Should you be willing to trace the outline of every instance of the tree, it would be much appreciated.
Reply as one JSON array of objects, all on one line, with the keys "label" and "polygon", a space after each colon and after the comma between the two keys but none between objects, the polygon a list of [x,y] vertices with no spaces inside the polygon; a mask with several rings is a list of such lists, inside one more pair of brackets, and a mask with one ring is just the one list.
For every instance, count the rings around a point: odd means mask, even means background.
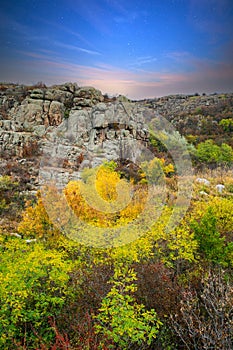
[{"label": "tree", "polygon": [[213,140],[206,140],[206,141],[199,144],[198,145],[196,151],[196,156],[198,161],[205,164],[216,167],[218,165],[231,165],[233,161],[233,149],[228,145],[224,143],[220,146],[214,144]]},{"label": "tree", "polygon": [[219,125],[223,127],[224,131],[229,132],[233,131],[233,118],[229,118],[227,119],[222,119],[219,123]]},{"label": "tree", "polygon": [[233,151],[232,147],[224,143],[223,143],[220,148],[221,153],[219,161],[221,164],[228,165],[232,164],[233,160]]},{"label": "tree", "polygon": [[217,229],[217,221],[214,215],[213,209],[210,206],[200,222],[195,221],[191,222],[191,227],[194,232],[194,236],[198,243],[198,249],[202,259],[206,259],[209,262],[216,264],[220,264],[224,263],[225,253],[224,255],[225,249],[225,238],[220,236],[220,234]]},{"label": "tree", "polygon": [[94,169],[83,172],[83,181],[73,181],[69,182],[64,191],[68,204],[79,218],[90,223],[103,227],[110,227],[131,221],[138,216],[143,209],[146,200],[147,186],[133,186],[133,181],[126,181],[119,173],[114,170],[114,164],[111,162]]},{"label": "tree", "polygon": [[199,161],[203,163],[210,164],[215,164],[218,162],[220,155],[220,151],[218,146],[214,144],[213,140],[208,140],[199,144],[198,143],[196,154]]},{"label": "tree", "polygon": [[212,349],[231,350],[233,347],[233,308],[232,304],[233,296],[233,287],[231,282],[226,279],[224,271],[220,269],[221,270],[210,270],[208,274],[204,276],[201,282],[200,290],[196,290],[190,287],[182,291],[180,305],[180,313],[170,316],[171,320],[171,326],[180,339],[185,348],[189,350]]},{"label": "tree", "polygon": [[141,167],[144,172],[146,176],[147,181],[149,181],[149,183],[156,185],[163,184],[163,183],[165,180],[165,178],[162,167],[162,161],[158,158],[155,157],[155,158],[148,162],[146,162],[142,163]]},{"label": "tree", "polygon": [[150,311],[146,310],[143,304],[138,304],[132,294],[136,292],[136,286],[133,281],[137,280],[134,270],[122,265],[116,267],[113,278],[109,282],[113,284],[111,290],[103,300],[97,316],[98,323],[96,326],[96,332],[102,334],[113,341],[117,345],[117,349],[125,349],[137,346],[150,345],[157,334],[162,323],[158,318],[156,313],[152,308]]},{"label": "tree", "polygon": [[25,237],[32,238],[44,239],[42,240],[54,238],[57,239],[60,233],[59,229],[55,227],[50,219],[46,210],[40,193],[38,193],[38,199],[36,205],[31,205],[29,203],[23,214],[23,218],[18,227],[18,232]]},{"label": "tree", "polygon": [[[42,338],[45,344],[47,344],[54,339],[54,333],[48,322],[48,316],[58,316],[70,292],[69,287],[70,273],[72,269],[72,265],[70,261],[66,260],[65,254],[54,250],[46,250],[41,244],[37,243],[29,245],[20,239],[16,238],[12,238],[1,244],[0,251],[1,255],[0,276],[0,298],[1,302],[0,313],[0,348],[5,349],[14,349],[13,343],[23,345],[23,348],[36,349]],[[17,349],[21,347],[17,346]]]}]

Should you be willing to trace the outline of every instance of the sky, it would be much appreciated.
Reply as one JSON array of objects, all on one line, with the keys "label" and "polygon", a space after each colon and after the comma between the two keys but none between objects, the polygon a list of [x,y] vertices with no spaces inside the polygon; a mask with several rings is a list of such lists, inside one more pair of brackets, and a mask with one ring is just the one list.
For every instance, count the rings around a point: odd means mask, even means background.
[{"label": "sky", "polygon": [[112,96],[122,94],[133,99],[151,98],[173,94],[213,93],[233,92],[233,0],[76,0],[0,0],[0,81],[31,85],[41,81],[48,86],[68,82],[75,82],[80,86],[93,86]]}]

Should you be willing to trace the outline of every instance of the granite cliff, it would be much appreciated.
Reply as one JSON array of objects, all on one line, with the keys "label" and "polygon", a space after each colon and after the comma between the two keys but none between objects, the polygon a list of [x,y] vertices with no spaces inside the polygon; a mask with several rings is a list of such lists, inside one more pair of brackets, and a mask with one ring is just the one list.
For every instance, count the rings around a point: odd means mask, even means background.
[{"label": "granite cliff", "polygon": [[[208,96],[196,94],[192,96],[176,95],[140,101],[134,101],[130,104],[128,99],[122,96],[115,98],[110,98],[93,87],[80,87],[74,83],[69,83],[47,87],[41,83],[34,86],[29,86],[10,84],[0,84],[0,173],[12,175],[21,181],[30,190],[38,188],[38,172],[42,156],[44,163],[50,159],[57,170],[61,181],[77,176],[80,167],[92,167],[100,163],[104,160],[129,159],[134,162],[140,152],[138,145],[148,146],[150,141],[148,122],[159,114],[165,117],[182,134],[190,137],[192,142],[202,141],[210,137],[215,138],[221,143],[222,139],[232,145],[232,137],[230,133],[226,133],[219,124],[222,118],[233,118],[233,94],[216,94]],[[49,173],[45,176],[52,177]]]},{"label": "granite cliff", "polygon": [[26,182],[29,188],[37,188],[38,182],[38,171],[41,159],[45,165],[45,159],[52,159],[54,168],[58,169],[58,176],[62,181],[72,174],[77,177],[80,165],[88,167],[92,167],[101,163],[103,159],[112,160],[127,158],[134,160],[138,151],[138,147],[135,143],[136,140],[143,144],[148,142],[149,133],[143,117],[145,107],[135,104],[128,107],[126,98],[111,99],[102,95],[100,91],[91,87],[79,87],[75,84],[68,83],[60,86],[30,88],[23,86],[2,86],[0,97],[0,134],[1,172],[21,176],[20,173],[24,174],[22,180]]}]

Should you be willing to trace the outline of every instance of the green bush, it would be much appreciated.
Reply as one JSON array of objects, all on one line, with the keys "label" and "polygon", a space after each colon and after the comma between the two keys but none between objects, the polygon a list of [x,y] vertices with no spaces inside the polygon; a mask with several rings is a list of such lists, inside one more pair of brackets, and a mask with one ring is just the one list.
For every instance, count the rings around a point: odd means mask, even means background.
[{"label": "green bush", "polygon": [[224,131],[229,132],[233,131],[233,118],[228,118],[230,119],[222,119],[219,123],[219,125],[223,127]]},{"label": "green bush", "polygon": [[231,165],[233,161],[233,151],[232,147],[224,143],[223,142],[221,146],[216,145],[213,141],[214,140],[206,140],[206,141],[199,144],[198,145],[196,150],[195,155],[198,161],[205,164],[217,166],[218,165]]},{"label": "green bush", "polygon": [[136,286],[133,281],[137,280],[135,272],[127,267],[119,266],[121,267],[116,267],[114,275],[111,281],[110,281],[113,285],[110,291],[103,300],[97,316],[98,323],[96,326],[96,331],[114,342],[118,346],[117,349],[127,349],[133,344],[136,346],[150,345],[156,336],[162,323],[158,318],[156,313],[152,308],[150,311],[146,310],[143,304],[138,304],[132,295],[136,290]]},{"label": "green bush", "polygon": [[31,243],[30,245],[16,238],[11,238],[1,246],[0,269],[0,298],[1,302],[0,315],[0,349],[14,349],[13,344],[22,344],[27,345],[27,349],[36,349],[39,341],[38,336],[42,339],[44,343],[48,343],[54,338],[54,333],[48,323],[49,316],[54,316],[58,315],[64,303],[69,292],[68,284],[69,280],[69,273],[71,270],[71,264],[64,259],[64,254],[51,250],[47,251],[38,243]]},{"label": "green bush", "polygon": [[226,244],[225,237],[221,237],[220,233],[218,232],[217,225],[217,220],[214,214],[214,211],[210,206],[207,211],[199,222],[194,220],[191,223],[191,227],[194,232],[194,236],[198,243],[199,249],[199,253],[202,259],[203,259],[210,263],[226,266],[230,263],[231,258],[233,251],[233,247],[232,243]]}]

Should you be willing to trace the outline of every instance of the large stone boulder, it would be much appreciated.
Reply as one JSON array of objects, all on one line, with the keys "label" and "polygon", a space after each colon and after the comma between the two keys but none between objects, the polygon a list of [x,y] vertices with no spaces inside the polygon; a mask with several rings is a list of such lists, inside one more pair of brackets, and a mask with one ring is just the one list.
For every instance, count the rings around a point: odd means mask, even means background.
[{"label": "large stone boulder", "polygon": [[79,88],[74,94],[74,105],[77,107],[91,107],[98,103],[98,102],[102,102],[104,99],[104,98],[100,90],[98,90],[92,87],[81,87],[83,88]]}]

